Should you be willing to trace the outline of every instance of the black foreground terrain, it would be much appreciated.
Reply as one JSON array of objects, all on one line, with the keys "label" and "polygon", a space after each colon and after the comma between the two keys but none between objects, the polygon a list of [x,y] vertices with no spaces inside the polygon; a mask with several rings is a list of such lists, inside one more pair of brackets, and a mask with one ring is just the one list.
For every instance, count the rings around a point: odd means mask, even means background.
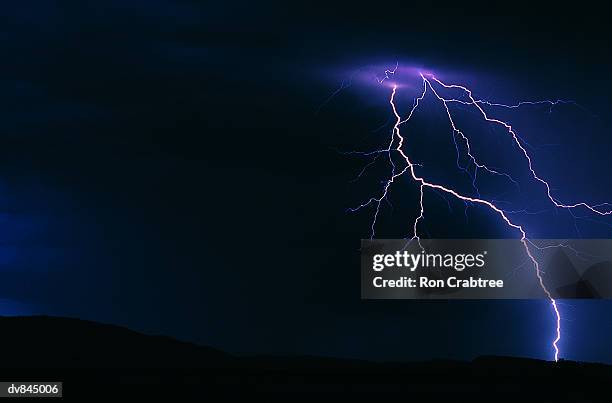
[{"label": "black foreground terrain", "polygon": [[237,357],[212,348],[182,342],[166,337],[145,335],[120,327],[73,319],[39,316],[35,317],[0,317],[0,329],[3,348],[0,381],[62,381],[64,398],[127,397],[137,402],[141,397],[230,397],[255,393],[275,394],[284,400],[294,397],[356,397],[369,396],[376,399],[398,396],[405,400],[426,399],[430,401],[457,399],[476,402],[513,401],[570,401],[574,402],[609,401],[612,378],[612,366],[566,361],[555,363],[530,359],[503,357],[480,357],[470,362],[438,361],[411,363],[381,363],[353,360],[299,356],[293,357]]}]

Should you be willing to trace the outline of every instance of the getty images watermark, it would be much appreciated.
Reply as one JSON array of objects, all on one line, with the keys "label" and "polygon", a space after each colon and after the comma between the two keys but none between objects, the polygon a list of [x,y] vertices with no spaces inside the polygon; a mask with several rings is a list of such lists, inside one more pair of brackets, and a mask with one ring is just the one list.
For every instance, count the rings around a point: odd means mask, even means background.
[{"label": "getty images watermark", "polygon": [[533,240],[528,244],[529,252],[538,263],[537,270],[522,241],[511,239],[455,239],[446,240],[363,240],[361,247],[361,290],[363,299],[537,299],[546,297],[539,283],[538,273],[554,298],[612,298],[612,240],[604,239],[574,240]]},{"label": "getty images watermark", "polygon": [[[452,269],[456,271],[462,271],[468,268],[484,268],[487,251],[477,254],[454,254],[426,253],[424,249],[419,253],[410,253],[405,250],[395,252],[395,254],[374,254],[372,269],[377,272],[385,269],[394,268],[407,270],[413,272],[420,268],[439,268]],[[406,276],[402,276],[397,279],[385,279],[381,276],[374,277],[373,282],[374,287],[407,287],[411,288],[420,287],[424,288],[461,287],[503,287],[503,280],[485,280],[481,278],[458,279],[454,276],[449,276],[445,279],[434,279],[421,274],[418,279]]]}]

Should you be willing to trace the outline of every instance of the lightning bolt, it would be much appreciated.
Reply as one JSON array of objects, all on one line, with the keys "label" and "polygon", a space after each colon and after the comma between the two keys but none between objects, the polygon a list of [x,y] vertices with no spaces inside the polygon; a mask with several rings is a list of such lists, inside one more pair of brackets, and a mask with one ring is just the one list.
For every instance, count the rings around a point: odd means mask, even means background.
[{"label": "lightning bolt", "polygon": [[[415,99],[412,107],[404,119],[399,112],[395,101],[399,86],[393,83],[389,102],[395,121],[387,148],[366,153],[352,152],[364,155],[387,154],[392,168],[391,175],[384,185],[380,196],[371,198],[357,207],[348,209],[353,212],[371,205],[375,206],[370,237],[374,238],[376,234],[375,229],[382,202],[386,199],[391,186],[402,176],[408,176],[419,188],[419,203],[420,213],[413,222],[411,239],[420,243],[418,227],[420,222],[425,218],[424,192],[428,189],[450,196],[465,203],[472,203],[492,211],[510,228],[518,233],[526,254],[534,269],[540,286],[550,303],[554,312],[555,324],[555,336],[551,343],[555,362],[559,359],[559,342],[561,338],[561,315],[556,301],[544,282],[540,266],[529,245],[537,249],[541,249],[528,238],[526,230],[508,217],[509,212],[498,206],[495,201],[482,198],[476,186],[475,173],[471,178],[477,197],[466,195],[450,187],[438,183],[434,183],[417,174],[415,167],[420,165],[413,163],[404,150],[405,139],[400,130],[401,126],[410,121],[421,102],[429,91],[442,104],[451,127],[457,153],[457,166],[469,173],[465,167],[459,166],[459,150],[457,139],[463,142],[468,157],[476,169],[482,169],[491,174],[505,178],[518,186],[517,182],[508,174],[483,164],[473,155],[468,136],[457,126],[448,104],[458,103],[474,108],[484,121],[502,127],[512,139],[514,144],[523,156],[533,179],[542,185],[550,202],[556,207],[569,210],[581,207],[599,215],[605,216],[612,214],[612,210],[605,209],[608,203],[592,205],[585,202],[562,202],[553,195],[549,183],[536,172],[532,159],[522,141],[511,124],[491,116],[483,109],[483,105],[513,109],[528,105],[548,104],[551,109],[558,104],[576,104],[572,101],[557,100],[553,101],[524,101],[511,105],[491,102],[474,98],[471,90],[460,84],[446,84],[431,74],[419,73],[423,86],[421,94]],[[441,95],[440,89],[461,91],[468,99],[446,98]],[[397,63],[393,70],[386,70],[382,79],[377,79],[380,84],[392,78],[398,68]],[[401,169],[393,162],[392,154],[398,154],[406,165]]]}]

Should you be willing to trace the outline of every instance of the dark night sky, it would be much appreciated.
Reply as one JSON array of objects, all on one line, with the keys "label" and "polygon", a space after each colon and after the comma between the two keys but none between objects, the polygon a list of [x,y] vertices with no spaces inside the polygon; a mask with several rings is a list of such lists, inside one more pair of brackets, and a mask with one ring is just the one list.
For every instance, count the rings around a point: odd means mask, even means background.
[{"label": "dark night sky", "polygon": [[[347,147],[384,116],[386,105],[377,106],[369,95],[349,90],[317,114],[317,107],[340,83],[324,73],[339,66],[357,66],[369,60],[393,64],[400,57],[463,72],[467,76],[504,77],[504,86],[480,85],[495,96],[504,87],[530,98],[573,98],[600,118],[592,130],[549,132],[562,147],[551,152],[545,169],[552,179],[573,181],[565,197],[578,192],[596,200],[612,199],[608,160],[612,82],[608,79],[612,57],[605,13],[585,7],[580,15],[559,5],[528,9],[485,9],[475,5],[398,6],[387,3],[249,5],[232,2],[225,7],[194,1],[110,1],[103,6],[87,2],[32,2],[4,7],[0,20],[2,133],[0,151],[0,197],[2,228],[0,299],[4,314],[44,313],[78,317],[125,325],[146,332],[166,334],[236,352],[318,354],[380,359],[470,358],[480,354],[523,355],[549,359],[552,319],[546,302],[451,302],[361,301],[359,293],[359,239],[368,235],[368,215],[346,215],[345,210],[368,195],[349,183],[362,165],[334,150]],[[568,358],[612,362],[612,314],[606,301],[567,301],[563,350]],[[588,163],[577,171],[568,171],[568,152],[575,152]],[[577,136],[588,141],[582,146],[566,147]],[[563,236],[537,228],[541,237]],[[462,220],[456,221],[456,230],[463,236]]]}]

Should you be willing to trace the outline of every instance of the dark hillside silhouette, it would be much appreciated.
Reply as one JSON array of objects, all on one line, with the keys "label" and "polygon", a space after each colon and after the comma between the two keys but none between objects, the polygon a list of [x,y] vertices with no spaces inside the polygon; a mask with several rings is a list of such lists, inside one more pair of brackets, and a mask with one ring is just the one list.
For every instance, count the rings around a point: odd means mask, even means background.
[{"label": "dark hillside silhouette", "polygon": [[64,396],[114,396],[123,395],[137,397],[190,395],[194,396],[233,395],[256,392],[280,393],[284,396],[307,393],[339,393],[343,396],[360,396],[365,393],[377,397],[393,394],[409,398],[445,399],[468,398],[474,402],[526,399],[553,399],[557,401],[593,401],[612,379],[612,366],[564,361],[555,363],[531,359],[503,357],[480,357],[470,362],[439,360],[406,363],[394,362],[381,363],[356,360],[302,356],[288,357],[269,356],[237,357],[212,348],[178,341],[167,337],[145,335],[120,327],[73,319],[40,316],[36,317],[0,317],[0,328],[3,350],[0,371],[4,380],[55,380],[64,382]]}]

